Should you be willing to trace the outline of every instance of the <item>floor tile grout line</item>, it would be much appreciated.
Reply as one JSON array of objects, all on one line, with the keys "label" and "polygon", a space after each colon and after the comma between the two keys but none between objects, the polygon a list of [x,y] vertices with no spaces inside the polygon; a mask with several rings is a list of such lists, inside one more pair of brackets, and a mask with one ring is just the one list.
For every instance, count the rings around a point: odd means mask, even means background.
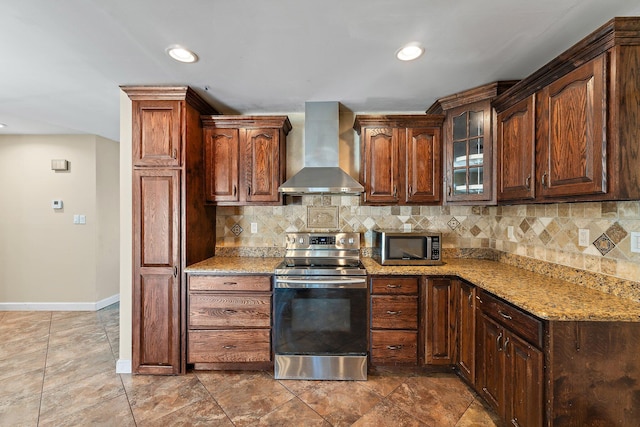
[{"label": "floor tile grout line", "polygon": [[195,376],[198,381],[203,387],[206,391],[207,393],[225,415],[231,424],[235,426],[235,424],[227,412],[219,403],[211,393],[204,383],[203,384],[199,377],[195,372]]},{"label": "floor tile grout line", "polygon": [[40,420],[41,414],[44,391],[44,385],[46,374],[47,363],[49,354],[49,349],[51,337],[51,329],[53,317],[53,312],[49,312],[49,324],[47,336],[47,344],[44,363],[42,375],[42,379],[40,393],[40,398],[38,406],[38,413],[36,426],[40,424]]},{"label": "floor tile grout line", "polygon": [[[137,426],[138,424],[134,414],[131,406],[131,402],[121,374],[115,374],[117,375],[121,385],[124,392],[124,395],[127,401],[127,405],[129,409],[131,416],[132,421],[133,419],[134,426]],[[116,368],[115,365],[117,362],[113,349],[113,344],[108,334],[106,326],[102,317],[98,313],[98,319],[104,331],[106,337],[109,344],[110,349],[110,353],[114,361],[114,372]]]}]

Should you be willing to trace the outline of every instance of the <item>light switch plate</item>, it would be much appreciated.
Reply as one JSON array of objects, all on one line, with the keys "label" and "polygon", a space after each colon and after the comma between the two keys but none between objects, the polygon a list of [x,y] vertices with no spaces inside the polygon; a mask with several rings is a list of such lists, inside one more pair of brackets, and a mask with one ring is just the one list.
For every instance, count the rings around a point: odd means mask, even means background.
[{"label": "light switch plate", "polygon": [[514,232],[514,227],[512,226],[508,226],[507,231],[508,235],[508,239],[513,240],[515,239]]},{"label": "light switch plate", "polygon": [[631,232],[630,235],[631,243],[630,247],[631,245],[630,251],[636,253],[640,253],[640,232]]},{"label": "light switch plate", "polygon": [[253,222],[251,224],[251,233],[255,234],[256,233],[258,232],[258,227],[257,223]]},{"label": "light switch plate", "polygon": [[579,229],[578,238],[578,245],[584,247],[588,247],[589,245],[589,230],[587,229]]}]

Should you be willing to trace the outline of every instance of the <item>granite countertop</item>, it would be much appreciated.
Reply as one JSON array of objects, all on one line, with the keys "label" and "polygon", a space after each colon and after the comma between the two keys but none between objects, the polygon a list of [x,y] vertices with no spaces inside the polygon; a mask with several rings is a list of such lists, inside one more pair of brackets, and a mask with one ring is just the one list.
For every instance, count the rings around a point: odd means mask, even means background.
[{"label": "granite countertop", "polygon": [[[640,321],[640,303],[579,285],[547,276],[495,261],[472,259],[445,259],[442,266],[382,266],[372,259],[364,257],[362,261],[369,275],[416,275],[457,276],[527,311],[540,318],[548,320],[583,321]],[[281,262],[283,258],[233,257],[213,257],[187,267],[186,272],[192,274],[272,274],[276,266]]]},{"label": "granite countertop", "polygon": [[215,256],[198,263],[188,266],[185,270],[186,273],[195,274],[273,274],[277,265],[283,261],[283,257],[225,257]]}]

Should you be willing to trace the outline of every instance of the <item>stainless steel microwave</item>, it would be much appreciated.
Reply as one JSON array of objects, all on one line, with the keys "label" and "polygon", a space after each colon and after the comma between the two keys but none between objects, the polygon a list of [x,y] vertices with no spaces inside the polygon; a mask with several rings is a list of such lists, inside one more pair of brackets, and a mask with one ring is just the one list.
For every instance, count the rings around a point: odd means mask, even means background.
[{"label": "stainless steel microwave", "polygon": [[442,264],[441,253],[442,238],[441,233],[416,231],[406,232],[395,230],[373,230],[373,258],[382,265],[438,265]]}]

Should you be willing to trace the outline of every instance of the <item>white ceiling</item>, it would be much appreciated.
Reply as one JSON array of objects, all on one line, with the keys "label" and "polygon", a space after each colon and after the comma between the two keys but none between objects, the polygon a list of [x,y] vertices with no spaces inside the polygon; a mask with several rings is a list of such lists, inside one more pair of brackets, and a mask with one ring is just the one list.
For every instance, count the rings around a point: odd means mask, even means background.
[{"label": "white ceiling", "polygon": [[[0,134],[41,133],[88,133],[119,140],[119,86],[138,84],[189,84],[223,113],[302,113],[305,101],[338,101],[354,112],[422,112],[438,98],[496,80],[524,78],[614,16],[640,15],[640,0],[177,0],[0,0],[0,38],[3,42],[3,60],[0,69],[0,122],[9,125]],[[177,43],[190,48],[201,57],[196,64],[178,64],[165,55],[166,46]],[[415,62],[405,63],[395,60],[394,53],[403,44],[416,40],[424,45],[427,53]]]}]

